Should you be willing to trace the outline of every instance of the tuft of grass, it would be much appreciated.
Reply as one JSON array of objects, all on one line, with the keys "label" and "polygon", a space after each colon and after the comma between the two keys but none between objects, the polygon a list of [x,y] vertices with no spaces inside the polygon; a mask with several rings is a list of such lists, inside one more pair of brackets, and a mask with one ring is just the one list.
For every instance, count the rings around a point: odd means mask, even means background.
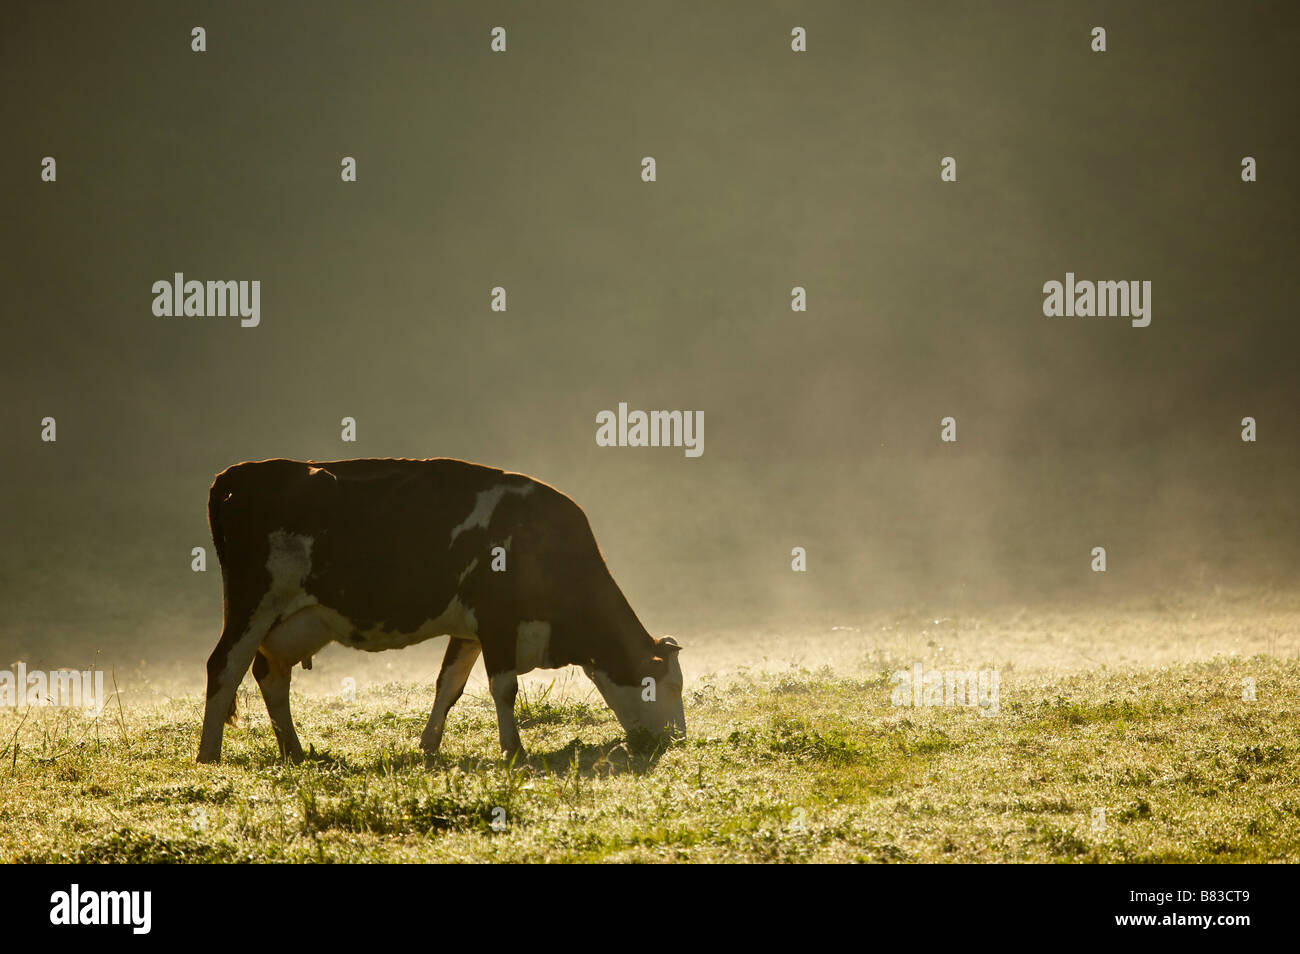
[{"label": "tuft of grass", "polygon": [[123,827],[78,846],[70,852],[44,853],[31,853],[15,860],[34,863],[74,862],[80,864],[158,864],[231,862],[241,860],[237,849],[228,842],[207,842],[183,836],[168,836],[138,831]]},{"label": "tuft of grass", "polygon": [[566,724],[593,725],[605,720],[606,714],[585,700],[573,701],[562,701],[554,697],[553,691],[557,683],[553,679],[546,687],[533,695],[521,688],[516,701],[516,719],[521,729],[539,725],[557,725]]}]

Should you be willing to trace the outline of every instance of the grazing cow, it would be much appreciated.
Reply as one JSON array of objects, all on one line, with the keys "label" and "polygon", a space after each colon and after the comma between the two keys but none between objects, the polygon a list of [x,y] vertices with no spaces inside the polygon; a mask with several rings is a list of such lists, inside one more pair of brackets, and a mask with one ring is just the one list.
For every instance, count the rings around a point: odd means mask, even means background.
[{"label": "grazing cow", "polygon": [[583,511],[571,498],[530,477],[453,459],[359,459],[317,463],[276,459],[234,465],[216,476],[209,495],[209,522],[224,581],[223,633],[207,664],[207,699],[198,761],[219,761],[224,723],[233,718],[236,690],[250,666],[264,697],[282,757],[299,761],[303,753],[289,713],[290,672],[332,641],[366,651],[399,648],[440,635],[450,636],[421,745],[430,760],[439,748],[447,714],[481,652],[498,716],[500,746],[507,755],[523,754],[513,711],[519,673],[580,664],[627,731],[645,730],[660,738],[685,734],[678,643],[649,636],[608,571]]}]

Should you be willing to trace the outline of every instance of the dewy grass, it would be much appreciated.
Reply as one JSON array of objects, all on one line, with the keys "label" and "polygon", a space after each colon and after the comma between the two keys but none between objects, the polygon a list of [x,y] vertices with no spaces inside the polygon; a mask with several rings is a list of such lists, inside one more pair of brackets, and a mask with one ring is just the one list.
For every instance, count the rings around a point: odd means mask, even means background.
[{"label": "dewy grass", "polygon": [[[304,696],[296,701],[301,731],[314,747],[300,766],[279,762],[265,714],[250,706],[245,724],[231,729],[222,765],[193,763],[202,699],[130,705],[101,733],[60,711],[0,711],[0,736],[10,745],[0,768],[0,861],[172,862],[415,861],[920,861],[1175,862],[1300,860],[1300,726],[1293,701],[1300,693],[1300,663],[1293,659],[1220,657],[1198,663],[1050,673],[1028,670],[1003,677],[1001,711],[994,719],[962,707],[895,707],[877,666],[856,677],[805,669],[702,678],[687,686],[689,737],[665,749],[646,752],[629,743],[607,709],[543,689],[520,699],[529,755],[512,766],[495,759],[496,727],[489,702],[468,697],[449,725],[439,763],[426,770],[417,741],[431,695],[426,687],[362,691],[350,706]],[[1257,699],[1243,702],[1240,686],[1247,677],[1260,687]]]}]

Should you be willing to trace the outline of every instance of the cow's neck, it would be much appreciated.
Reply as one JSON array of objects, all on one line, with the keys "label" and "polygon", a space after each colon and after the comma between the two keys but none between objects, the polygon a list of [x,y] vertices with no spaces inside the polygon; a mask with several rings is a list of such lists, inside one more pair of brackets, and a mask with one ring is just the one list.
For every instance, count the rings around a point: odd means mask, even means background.
[{"label": "cow's neck", "polygon": [[604,622],[605,631],[587,630],[582,637],[589,642],[583,656],[594,661],[595,666],[625,684],[635,681],[638,667],[653,655],[655,642],[653,638],[641,623],[621,592],[615,584],[596,617]]}]

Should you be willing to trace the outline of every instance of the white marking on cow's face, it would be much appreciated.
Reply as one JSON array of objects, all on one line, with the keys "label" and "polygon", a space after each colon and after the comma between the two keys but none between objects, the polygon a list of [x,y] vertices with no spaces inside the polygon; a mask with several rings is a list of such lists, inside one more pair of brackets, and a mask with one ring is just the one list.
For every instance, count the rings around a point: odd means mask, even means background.
[{"label": "white marking on cow's face", "polygon": [[516,672],[520,674],[528,672],[538,667],[547,668],[549,664],[549,645],[551,634],[551,625],[545,621],[523,621],[518,624],[516,638]]},{"label": "white marking on cow's face", "polygon": [[513,493],[525,496],[532,492],[534,486],[530,483],[516,485],[503,484],[479,492],[476,496],[475,506],[467,517],[451,531],[449,547],[463,531],[475,528],[487,528],[492,515],[506,493]]},{"label": "white marking on cow's face", "polygon": [[643,701],[643,685],[626,686],[617,684],[604,671],[585,665],[583,670],[592,680],[626,731],[645,730],[658,737],[666,735],[685,736],[685,723],[682,696],[683,679],[678,661],[674,658],[667,660],[668,672],[657,682],[654,701]]}]

